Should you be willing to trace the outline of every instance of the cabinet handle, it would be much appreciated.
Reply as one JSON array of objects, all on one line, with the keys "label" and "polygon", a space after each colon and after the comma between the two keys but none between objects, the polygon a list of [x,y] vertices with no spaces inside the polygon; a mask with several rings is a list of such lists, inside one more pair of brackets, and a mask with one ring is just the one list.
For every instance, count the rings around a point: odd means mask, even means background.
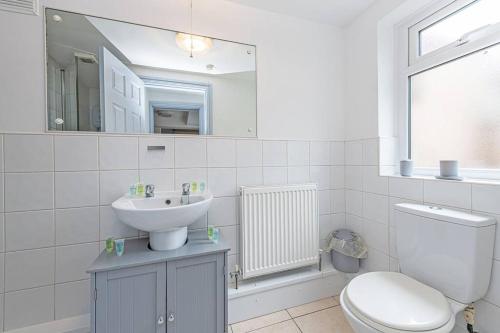
[{"label": "cabinet handle", "polygon": [[162,316],[161,315],[158,319],[158,325],[160,325],[164,324],[164,317]]},{"label": "cabinet handle", "polygon": [[173,312],[172,314],[171,312],[168,318],[168,321],[171,322],[173,322],[175,319]]}]

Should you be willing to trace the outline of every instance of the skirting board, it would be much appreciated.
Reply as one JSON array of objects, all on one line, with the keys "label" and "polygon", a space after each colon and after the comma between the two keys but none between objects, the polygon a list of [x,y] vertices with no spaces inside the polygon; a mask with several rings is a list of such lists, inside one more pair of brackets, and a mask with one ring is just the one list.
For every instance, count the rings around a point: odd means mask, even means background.
[{"label": "skirting board", "polygon": [[331,270],[321,272],[317,271],[309,274],[302,272],[286,277],[281,276],[276,278],[270,278],[266,281],[261,281],[242,286],[237,292],[231,285],[229,292],[228,319],[229,324],[230,324],[264,315],[317,300],[326,297],[339,295],[349,278],[344,274],[331,269]]},{"label": "skirting board", "polygon": [[90,332],[90,313],[85,315],[77,316],[35,325],[7,331],[4,331],[4,333],[86,333]]}]

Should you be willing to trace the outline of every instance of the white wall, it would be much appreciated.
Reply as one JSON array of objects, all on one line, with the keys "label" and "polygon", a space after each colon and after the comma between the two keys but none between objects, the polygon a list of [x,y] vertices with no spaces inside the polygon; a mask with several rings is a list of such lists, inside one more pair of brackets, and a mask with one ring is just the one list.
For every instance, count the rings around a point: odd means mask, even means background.
[{"label": "white wall", "polygon": [[346,42],[346,55],[345,60],[346,74],[345,114],[345,136],[347,140],[378,137],[378,83],[377,64],[378,60],[377,39],[377,27],[378,21],[403,2],[403,0],[379,0],[348,26],[344,30]]},{"label": "white wall", "polygon": [[[257,45],[258,91],[258,124],[259,138],[343,139],[343,113],[341,107],[342,66],[341,61],[343,48],[341,31],[333,27],[262,11],[221,0],[194,0],[193,32],[200,34]],[[2,80],[0,86],[0,131],[42,132],[45,128],[45,115],[43,17],[23,15],[0,12],[0,51]],[[185,31],[189,30],[188,0],[110,1],[84,1],[46,0],[41,3],[52,7],[171,29]]]}]

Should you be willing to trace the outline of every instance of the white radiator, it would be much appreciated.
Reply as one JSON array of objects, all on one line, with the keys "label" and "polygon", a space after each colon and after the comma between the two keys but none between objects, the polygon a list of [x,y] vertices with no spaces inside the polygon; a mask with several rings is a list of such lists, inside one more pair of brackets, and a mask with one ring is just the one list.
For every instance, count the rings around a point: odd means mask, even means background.
[{"label": "white radiator", "polygon": [[318,207],[317,190],[316,184],[306,184],[302,185],[293,185],[258,187],[241,187],[241,255],[242,277],[248,278],[296,268],[314,264],[318,262],[319,237]]}]

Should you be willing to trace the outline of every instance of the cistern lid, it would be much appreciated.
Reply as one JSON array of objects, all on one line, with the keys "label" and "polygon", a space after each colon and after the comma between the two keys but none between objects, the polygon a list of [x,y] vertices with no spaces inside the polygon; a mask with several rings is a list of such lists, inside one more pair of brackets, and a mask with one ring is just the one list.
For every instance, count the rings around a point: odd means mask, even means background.
[{"label": "cistern lid", "polygon": [[452,313],[449,303],[442,293],[403,274],[390,272],[372,272],[358,276],[351,281],[346,288],[346,298],[355,311],[370,320],[384,326],[399,330],[415,332],[433,330],[445,325],[451,319]]}]

